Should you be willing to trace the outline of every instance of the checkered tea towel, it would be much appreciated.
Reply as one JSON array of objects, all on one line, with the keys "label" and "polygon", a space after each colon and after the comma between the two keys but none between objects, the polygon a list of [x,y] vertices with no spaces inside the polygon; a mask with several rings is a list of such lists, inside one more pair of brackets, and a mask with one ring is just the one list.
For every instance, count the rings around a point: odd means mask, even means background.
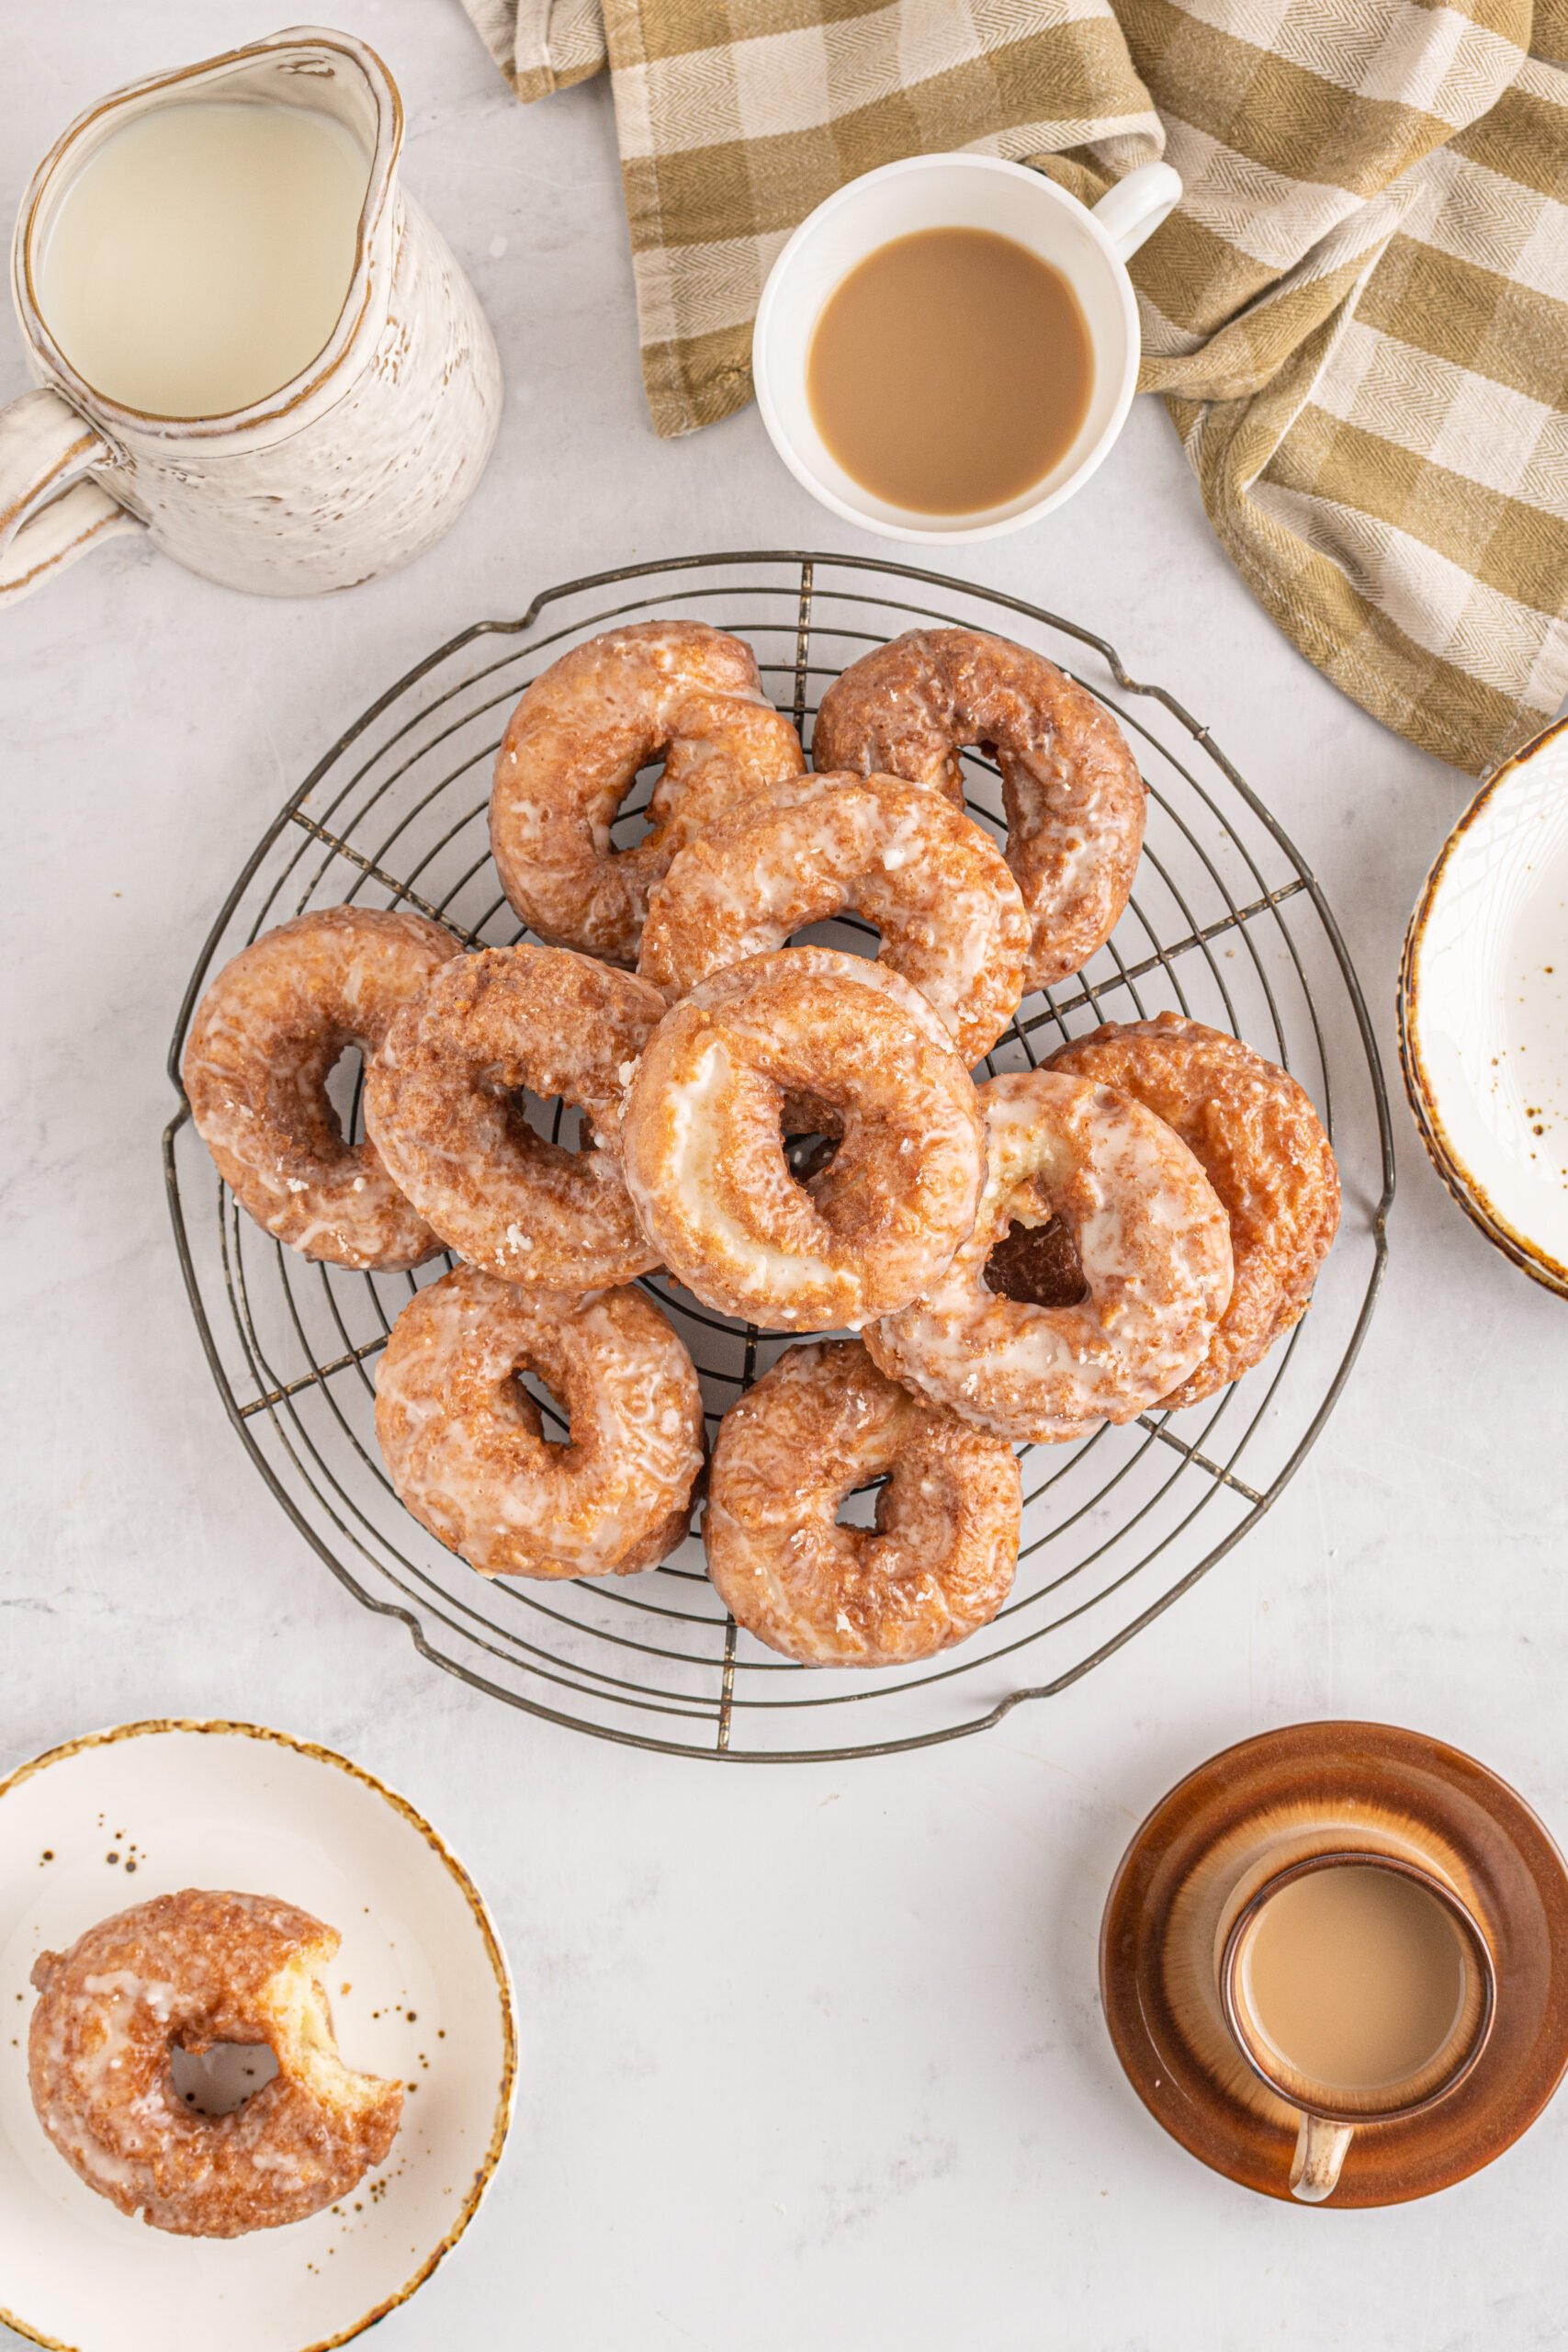
[{"label": "checkered tea towel", "polygon": [[1479,774],[1539,729],[1568,693],[1568,71],[1567,0],[465,0],[520,98],[532,98],[610,66],[631,232],[647,394],[661,435],[720,419],[750,397],[750,322],[769,265],[797,221],[844,179],[908,153],[969,148],[1032,162],[1089,201],[1135,164],[1164,153],[1184,178],[1185,200],[1131,265],[1144,316],[1143,388],[1165,394],[1218,535],[1259,601],[1301,650],[1369,711],[1424,748]]}]

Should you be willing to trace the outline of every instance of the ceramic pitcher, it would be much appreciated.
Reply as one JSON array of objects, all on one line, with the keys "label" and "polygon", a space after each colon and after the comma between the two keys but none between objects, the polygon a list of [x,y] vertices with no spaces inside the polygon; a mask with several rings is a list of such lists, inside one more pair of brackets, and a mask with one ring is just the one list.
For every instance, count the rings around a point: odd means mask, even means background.
[{"label": "ceramic pitcher", "polygon": [[[45,157],[25,195],[13,244],[13,293],[38,388],[0,413],[0,602],[19,597],[108,537],[140,532],[188,569],[233,588],[280,595],[313,594],[353,584],[412,559],[439,537],[474,490],[493,444],[502,400],[498,353],[474,292],[443,239],[398,182],[404,111],[391,74],[371,49],[339,31],[299,27],[115,93],[81,115]],[[335,117],[362,146],[370,167],[349,292],[331,339],[311,364],[281,389],[239,412],[210,418],[162,418],[119,405],[81,378],[52,337],[35,294],[39,257],[62,200],[89,156],[127,121],[156,107],[216,98],[301,106]]]}]

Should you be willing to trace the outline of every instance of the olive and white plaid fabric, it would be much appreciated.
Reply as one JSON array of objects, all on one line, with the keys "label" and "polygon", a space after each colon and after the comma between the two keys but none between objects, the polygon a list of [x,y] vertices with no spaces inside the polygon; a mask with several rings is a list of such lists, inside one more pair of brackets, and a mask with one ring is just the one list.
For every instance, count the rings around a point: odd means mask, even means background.
[{"label": "olive and white plaid fabric", "polygon": [[660,434],[681,434],[726,415],[750,397],[750,323],[768,266],[797,220],[847,177],[908,153],[969,148],[1032,162],[1088,200],[1139,163],[1163,153],[1183,175],[1185,200],[1132,264],[1145,323],[1144,388],[1166,395],[1220,538],[1263,605],[1302,651],[1376,717],[1438,755],[1479,774],[1537,729],[1568,695],[1568,64],[1567,0],[465,0],[519,96],[530,99],[609,66],[615,105],[649,403]]}]

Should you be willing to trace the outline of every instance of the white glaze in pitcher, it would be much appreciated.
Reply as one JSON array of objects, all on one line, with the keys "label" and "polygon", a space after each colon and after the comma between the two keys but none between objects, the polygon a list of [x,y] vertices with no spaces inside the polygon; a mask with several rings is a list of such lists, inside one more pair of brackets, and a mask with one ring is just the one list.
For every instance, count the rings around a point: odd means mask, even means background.
[{"label": "white glaze in pitcher", "polygon": [[[231,587],[283,596],[352,585],[412,559],[443,533],[476,487],[495,438],[502,397],[499,356],[477,298],[444,240],[397,182],[404,116],[397,87],[376,52],[345,33],[299,27],[118,92],[83,114],[43,160],[24,198],[13,247],[13,294],[39,386],[0,414],[0,602],[20,596],[107,537],[141,532],[186,568]],[[37,301],[38,258],[60,205],[85,161],[128,120],[161,106],[216,98],[281,102],[333,115],[363,144],[369,174],[349,292],[333,333],[318,356],[289,383],[250,406],[218,418],[163,418],[122,406],[80,378],[54,340]]]}]

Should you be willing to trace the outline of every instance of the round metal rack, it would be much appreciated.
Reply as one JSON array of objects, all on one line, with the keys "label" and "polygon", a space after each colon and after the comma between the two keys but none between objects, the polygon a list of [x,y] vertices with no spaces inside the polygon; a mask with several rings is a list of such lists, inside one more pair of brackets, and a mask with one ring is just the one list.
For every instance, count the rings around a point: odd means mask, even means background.
[{"label": "round metal rack", "polygon": [[[281,810],[248,857],[198,958],[182,1004],[168,1068],[180,1102],[164,1138],[167,1188],[182,1269],[210,1367],[231,1419],[272,1492],[333,1574],[370,1610],[400,1619],[424,1657],[511,1705],[629,1745],[732,1761],[786,1761],[886,1753],[987,1729],[1022,1701],[1055,1694],[1107,1659],[1219,1562],[1271,1507],[1325,1425],[1364,1338],[1383,1270],[1394,1167],[1385,1086],[1361,990],[1325,897],[1297,850],[1203,728],[1164,688],[1135,681],[1103,639],[1023,602],[890,561],[758,552],[651,563],[547,590],[517,619],[475,623],[415,666],[345,730]],[[1103,1430],[1073,1446],[1025,1449],[1023,1538],[1014,1592],[993,1624],[935,1661],[881,1675],[797,1668],[736,1630],[706,1579],[694,1537],[660,1568],[626,1580],[487,1581],[445,1550],[401,1509],[383,1473],[372,1429],[374,1362],[412,1289],[444,1271],[439,1260],[413,1275],[364,1275],[310,1263],[278,1246],[238,1211],[190,1124],[178,1067],[190,1014],[210,975],[256,934],[305,910],[351,900],[434,915],[472,946],[507,944],[524,935],[495,879],[485,825],[491,764],[508,713],[529,679],[574,643],[625,621],[671,612],[708,618],[752,644],[770,691],[807,736],[825,685],[865,650],[912,627],[947,622],[999,631],[1045,650],[1112,707],[1136,750],[1151,800],[1138,888],[1111,943],[1076,979],[1025,1002],[988,1068],[1024,1069],[1086,1027],[1172,1009],[1242,1036],[1299,1076],[1330,1126],[1345,1184],[1345,1220],[1305,1321],[1250,1376],[1199,1408]],[[700,1371],[711,1425],[788,1341],[714,1316],[664,1276],[649,1283],[682,1333]],[[996,770],[978,756],[968,762],[971,813],[999,833]],[[357,1122],[356,1075],[340,1070],[345,1121]],[[867,939],[840,924],[810,933],[864,950]],[[546,1133],[560,1133],[559,1105],[532,1107]],[[616,836],[635,839],[643,820],[631,808]]]}]

